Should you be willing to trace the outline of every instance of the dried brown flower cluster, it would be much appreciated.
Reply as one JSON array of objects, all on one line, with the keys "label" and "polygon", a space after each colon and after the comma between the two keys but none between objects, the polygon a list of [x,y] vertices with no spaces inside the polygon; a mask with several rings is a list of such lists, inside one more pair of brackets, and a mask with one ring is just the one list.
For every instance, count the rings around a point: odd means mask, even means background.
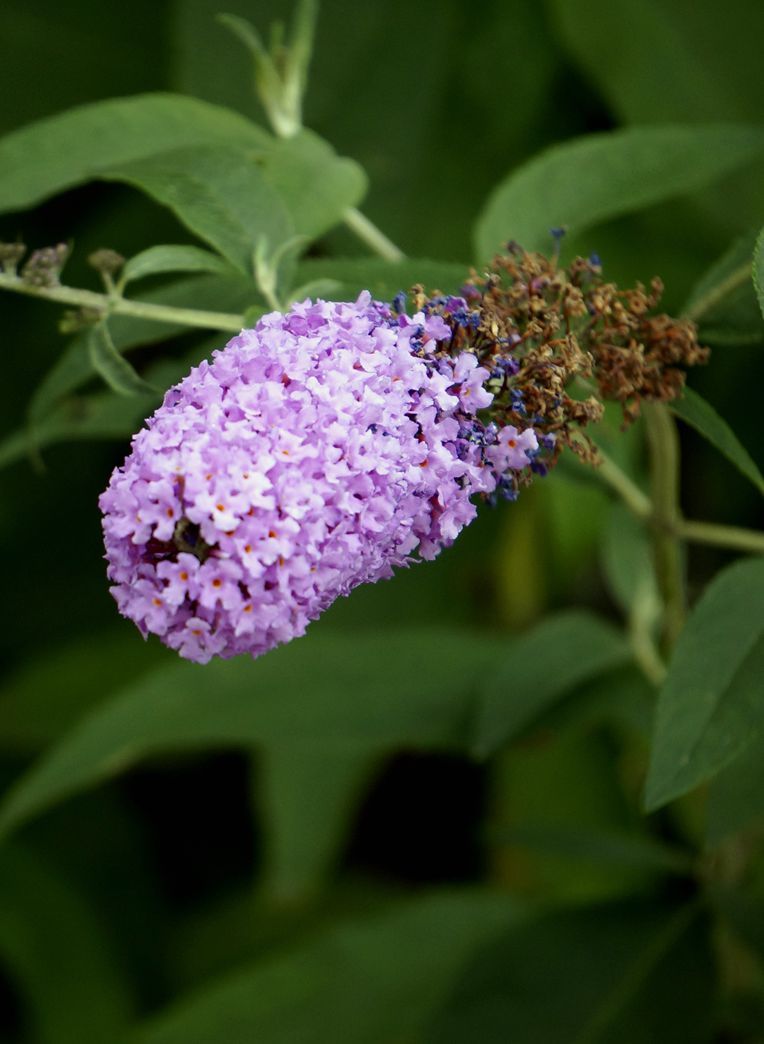
[{"label": "dried brown flower cluster", "polygon": [[413,289],[416,307],[441,314],[453,331],[450,352],[473,351],[492,376],[488,386],[495,394],[491,418],[501,425],[529,426],[549,438],[547,464],[553,464],[565,444],[585,459],[596,460],[596,447],[580,430],[601,417],[605,400],[621,404],[625,425],[638,417],[642,401],[669,401],[680,396],[685,380],[684,367],[706,362],[710,352],[698,345],[694,323],[653,312],[660,299],[663,284],[656,277],[648,291],[641,285],[625,290],[603,280],[599,258],[579,258],[562,268],[556,258],[527,252],[512,242],[506,254],[497,256],[481,275],[473,270],[459,297],[426,296],[420,286]]}]

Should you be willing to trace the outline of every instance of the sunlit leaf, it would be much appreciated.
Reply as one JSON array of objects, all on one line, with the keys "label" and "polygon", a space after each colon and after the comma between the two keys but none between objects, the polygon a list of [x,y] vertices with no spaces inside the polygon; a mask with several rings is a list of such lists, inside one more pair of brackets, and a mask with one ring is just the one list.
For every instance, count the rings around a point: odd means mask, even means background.
[{"label": "sunlit leaf", "polygon": [[125,285],[138,279],[153,275],[171,272],[189,272],[200,271],[224,275],[232,275],[232,267],[217,255],[197,247],[184,245],[163,245],[148,248],[128,260],[120,273],[120,279]]},{"label": "sunlit leaf", "polygon": [[493,192],[478,220],[475,233],[477,256],[486,260],[508,240],[515,240],[527,249],[549,250],[551,243],[550,227],[562,226],[577,234],[593,225],[703,187],[748,162],[764,156],[764,131],[760,127],[732,124],[686,125],[639,127],[587,136],[549,148],[509,175]]},{"label": "sunlit leaf", "polygon": [[0,139],[0,168],[4,172],[0,184],[0,211],[17,210],[31,206],[48,197],[91,179],[105,168],[132,162],[159,152],[206,143],[223,145],[233,142],[260,149],[269,148],[273,141],[270,135],[243,117],[229,110],[189,97],[158,93],[96,102],[35,122]]}]

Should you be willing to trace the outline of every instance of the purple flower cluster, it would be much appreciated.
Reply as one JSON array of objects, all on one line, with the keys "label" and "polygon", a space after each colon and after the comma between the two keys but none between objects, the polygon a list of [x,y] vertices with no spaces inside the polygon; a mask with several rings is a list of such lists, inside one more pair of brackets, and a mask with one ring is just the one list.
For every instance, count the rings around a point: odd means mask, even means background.
[{"label": "purple flower cluster", "polygon": [[362,583],[390,576],[394,567],[433,557],[476,516],[471,496],[495,491],[503,469],[526,467],[538,445],[533,430],[502,429],[489,447],[461,436],[493,398],[483,385],[490,375],[468,351],[453,358],[437,350],[452,332],[440,316],[395,315],[364,292],[355,303],[303,302],[287,314],[271,313],[200,365],[166,394],[164,402],[133,440],[131,453],[100,498],[111,588],[121,613],[188,659],[200,662],[247,652],[255,656],[297,635],[338,597]]}]

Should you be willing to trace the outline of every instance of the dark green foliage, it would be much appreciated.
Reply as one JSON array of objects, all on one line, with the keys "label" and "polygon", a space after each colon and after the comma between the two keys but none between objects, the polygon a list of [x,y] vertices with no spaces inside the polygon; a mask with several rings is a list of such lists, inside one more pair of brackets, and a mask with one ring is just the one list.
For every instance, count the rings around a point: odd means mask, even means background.
[{"label": "dark green foliage", "polygon": [[[48,303],[1,292],[5,377],[0,386],[0,510],[5,618],[0,634],[0,1040],[13,1044],[563,1044],[576,1043],[756,1044],[764,1021],[764,564],[761,528],[764,304],[764,81],[759,70],[764,8],[755,0],[570,0],[348,4],[323,0],[299,135],[279,139],[253,93],[251,55],[217,19],[219,0],[127,5],[9,0],[4,16],[0,93],[0,235],[9,271],[35,250],[60,244],[63,284],[89,291],[88,302]],[[259,659],[189,665],[118,618],[104,573],[96,497],[166,389],[262,312],[308,296],[352,300],[365,288],[384,301],[415,286],[457,293],[470,270],[510,239],[551,255],[560,224],[562,260],[598,253],[606,277],[628,285],[662,276],[667,311],[693,319],[713,355],[670,409],[680,422],[682,518],[665,513],[666,482],[645,437],[649,414],[623,433],[616,408],[591,430],[609,462],[599,475],[564,456],[556,473],[474,523],[443,556],[337,603],[306,637]],[[654,553],[667,533],[681,539],[675,576],[686,619],[672,649],[665,578]],[[233,0],[221,9],[254,22],[269,47],[268,22],[292,18],[292,0]],[[358,234],[356,206],[410,256]]]}]

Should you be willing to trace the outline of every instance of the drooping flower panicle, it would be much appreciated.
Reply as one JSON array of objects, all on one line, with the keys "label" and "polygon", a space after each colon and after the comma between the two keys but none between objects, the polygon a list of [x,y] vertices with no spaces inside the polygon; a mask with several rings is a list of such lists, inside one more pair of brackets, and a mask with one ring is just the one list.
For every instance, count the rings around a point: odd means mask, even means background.
[{"label": "drooping flower panicle", "polygon": [[406,314],[407,294],[397,294],[390,308],[364,292],[355,303],[303,302],[284,315],[273,311],[169,390],[162,405],[133,440],[131,453],[100,499],[111,589],[123,614],[187,658],[199,662],[246,652],[256,656],[297,635],[337,598],[363,583],[391,576],[395,567],[434,557],[476,516],[475,498],[515,500],[521,488],[554,465],[564,445],[594,463],[598,450],[581,430],[601,417],[605,397],[621,403],[625,423],[635,418],[644,399],[669,400],[681,393],[685,366],[706,360],[691,323],[651,314],[661,288],[622,290],[602,280],[599,258],[576,259],[569,267],[511,244],[483,275],[473,274],[456,297],[413,290],[414,316]]},{"label": "drooping flower panicle", "polygon": [[390,576],[394,567],[435,556],[476,514],[472,496],[493,493],[505,471],[526,469],[539,445],[531,428],[479,439],[477,413],[490,405],[494,396],[484,388],[489,375],[471,352],[450,355],[442,349],[452,332],[439,315],[396,315],[365,293],[352,305],[305,301],[286,314],[270,313],[168,391],[162,405],[134,439],[130,456],[115,473],[100,500],[112,590],[122,613],[188,658],[200,662],[246,652],[257,655],[304,632],[309,621],[358,584]]}]

